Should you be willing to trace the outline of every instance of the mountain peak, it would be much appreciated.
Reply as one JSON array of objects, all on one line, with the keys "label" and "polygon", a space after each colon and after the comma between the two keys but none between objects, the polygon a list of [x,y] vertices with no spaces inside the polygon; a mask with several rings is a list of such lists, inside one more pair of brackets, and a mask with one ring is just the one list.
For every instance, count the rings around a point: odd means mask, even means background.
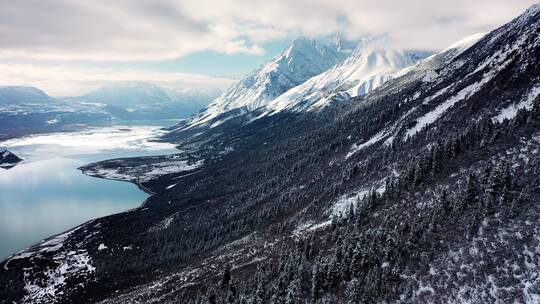
[{"label": "mountain peak", "polygon": [[35,87],[27,86],[0,86],[0,104],[18,104],[41,103],[45,103],[54,102],[55,100],[43,91]]},{"label": "mountain peak", "polygon": [[288,48],[289,49],[300,49],[312,47],[314,45],[319,43],[315,40],[311,38],[304,36],[297,36],[299,37],[294,38]]},{"label": "mountain peak", "polygon": [[293,40],[286,49],[272,60],[254,71],[235,84],[220,96],[205,110],[189,120],[186,127],[187,128],[203,124],[229,111],[237,109],[244,109],[253,110],[261,108],[288,90],[304,82],[308,79],[325,71],[345,59],[347,54],[339,52],[336,44],[300,36]]},{"label": "mountain peak", "polygon": [[413,65],[419,60],[426,56],[413,52],[382,47],[379,39],[366,39],[354,52],[354,53],[343,62],[323,73],[310,79],[304,83],[291,89],[276,99],[268,105],[265,114],[273,114],[285,110],[291,110],[295,111],[306,109],[311,110],[323,108],[328,105],[334,100],[342,100],[368,93],[392,78],[394,74],[405,68]]}]

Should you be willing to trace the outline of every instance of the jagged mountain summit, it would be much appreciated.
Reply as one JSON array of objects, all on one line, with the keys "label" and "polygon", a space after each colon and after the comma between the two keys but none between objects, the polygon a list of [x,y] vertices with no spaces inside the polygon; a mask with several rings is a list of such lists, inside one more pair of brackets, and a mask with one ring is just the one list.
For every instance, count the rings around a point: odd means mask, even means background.
[{"label": "jagged mountain summit", "polygon": [[332,103],[332,101],[346,100],[369,93],[397,75],[401,70],[414,65],[420,60],[429,56],[431,52],[419,52],[390,49],[371,44],[361,44],[353,54],[342,63],[321,74],[310,79],[304,83],[291,89],[280,96],[267,105],[264,114],[273,114],[285,110],[293,111],[306,110],[315,110],[320,109]]},{"label": "jagged mountain summit", "polygon": [[[339,303],[495,303],[536,303],[540,296],[539,266],[540,214],[540,69],[540,8],[537,4],[509,23],[489,33],[468,48],[457,47],[425,60],[366,95],[354,97],[336,107],[324,107],[320,111],[280,112],[228,131],[230,137],[208,137],[205,152],[107,161],[95,168],[141,173],[128,167],[187,164],[186,170],[141,179],[141,185],[153,192],[141,208],[93,220],[22,251],[0,263],[0,298],[21,303],[63,303],[82,302],[115,303]],[[224,153],[221,145],[234,145]]]},{"label": "jagged mountain summit", "polygon": [[[438,54],[434,54],[429,51],[409,51],[390,48],[385,37],[367,37],[356,42],[353,50],[350,42],[346,44],[349,48],[348,56],[344,61],[292,88],[260,107],[240,108],[227,114],[205,116],[207,120],[199,120],[199,116],[173,127],[166,138],[180,141],[184,140],[190,143],[198,141],[205,142],[206,137],[212,137],[219,133],[228,133],[220,129],[216,130],[217,125],[227,129],[250,123],[259,118],[282,112],[318,111],[330,105],[345,103],[355,97],[362,96],[371,92],[393,78],[400,77],[411,71],[435,70],[439,63],[444,63],[456,57],[481,38],[484,34],[476,34],[458,41]],[[341,40],[337,36],[335,45],[342,45]],[[204,110],[200,116],[207,115]],[[222,126],[226,121],[229,126]]]},{"label": "jagged mountain summit", "polygon": [[235,110],[246,111],[253,110],[263,107],[289,89],[302,83],[308,79],[325,71],[336,64],[344,60],[349,54],[348,44],[343,43],[341,38],[331,42],[320,41],[303,37],[295,39],[287,49],[272,60],[254,71],[235,84],[220,96],[202,112],[189,119],[184,128],[191,128],[205,123],[230,111],[229,116],[239,115]]},{"label": "jagged mountain summit", "polygon": [[432,63],[433,56],[437,55],[439,61],[443,56],[445,60],[449,60],[457,56],[473,45],[485,35],[485,33],[479,33],[467,37],[453,44],[438,54],[427,51],[409,51],[389,48],[384,37],[375,37],[361,41],[353,54],[343,62],[325,72],[286,92],[268,104],[263,115],[270,115],[286,110],[290,111],[319,110],[335,102],[345,101],[358,96],[366,95],[390,80],[404,75],[420,64],[425,66]]}]

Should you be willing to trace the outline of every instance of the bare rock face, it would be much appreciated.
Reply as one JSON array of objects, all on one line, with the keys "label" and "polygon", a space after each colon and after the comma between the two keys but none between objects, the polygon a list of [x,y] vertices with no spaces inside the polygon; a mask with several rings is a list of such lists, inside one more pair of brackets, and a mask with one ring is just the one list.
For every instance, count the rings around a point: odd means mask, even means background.
[{"label": "bare rock face", "polygon": [[12,168],[22,161],[23,160],[11,152],[7,150],[0,150],[0,168],[4,169],[8,169]]}]

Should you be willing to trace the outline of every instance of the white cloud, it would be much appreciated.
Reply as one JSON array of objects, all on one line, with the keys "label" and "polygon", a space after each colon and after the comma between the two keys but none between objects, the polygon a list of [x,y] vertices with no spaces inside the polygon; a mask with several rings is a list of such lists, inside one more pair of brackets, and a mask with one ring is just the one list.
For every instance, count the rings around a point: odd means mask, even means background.
[{"label": "white cloud", "polygon": [[205,89],[217,88],[218,89],[224,89],[234,82],[234,79],[216,77],[205,75],[196,74],[157,72],[142,70],[131,69],[89,68],[77,68],[69,66],[50,66],[26,64],[6,64],[0,63],[0,83],[4,85],[21,85],[38,87],[53,96],[73,96],[82,94],[103,85],[113,82],[140,81],[151,82],[166,87],[180,89],[184,88]]},{"label": "white cloud", "polygon": [[492,29],[517,15],[534,2],[530,0],[463,0],[449,1],[417,0],[405,1],[383,0],[374,1],[370,0],[223,0],[168,0],[156,1],[142,0],[90,1],[68,0],[0,0],[2,8],[0,12],[0,58],[123,60],[175,58],[203,50],[212,50],[228,54],[240,53],[260,54],[264,51],[260,44],[268,41],[301,33],[310,36],[318,36],[340,31],[350,37],[357,37],[367,33],[378,34],[389,34],[395,43],[408,47],[441,48],[472,33]]},{"label": "white cloud", "polygon": [[[228,54],[246,54],[259,55],[264,53],[264,43],[301,34],[314,37],[340,32],[350,38],[357,38],[367,34],[386,35],[393,44],[409,48],[441,49],[470,34],[489,31],[518,15],[536,0],[466,0],[444,1],[422,0],[397,1],[393,0],[204,0],[91,0],[0,0],[0,84],[34,85],[53,95],[72,95],[81,93],[112,81],[148,81],[171,87],[195,87],[224,88],[232,82],[228,79],[181,73],[164,73],[141,70],[77,68],[73,61],[100,62],[102,67],[112,62],[142,60],[149,62],[182,57],[189,54],[207,50]],[[54,67],[51,62],[60,63]]]}]

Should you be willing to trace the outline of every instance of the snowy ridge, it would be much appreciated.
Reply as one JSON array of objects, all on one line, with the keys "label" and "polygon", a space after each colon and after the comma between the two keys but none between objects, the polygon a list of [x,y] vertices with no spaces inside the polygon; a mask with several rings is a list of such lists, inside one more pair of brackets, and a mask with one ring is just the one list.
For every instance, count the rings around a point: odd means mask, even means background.
[{"label": "snowy ridge", "polygon": [[[417,62],[417,64],[403,69],[395,74],[396,77],[400,77],[408,73],[420,72],[424,82],[430,82],[440,75],[434,72],[431,62],[441,57],[449,57],[447,60],[457,57],[481,39],[485,34],[481,33],[469,36],[453,44],[438,54],[430,56]],[[393,141],[393,137],[400,129],[403,121],[418,109],[414,107],[404,115],[392,126],[382,130],[369,139],[360,143],[354,143],[345,157],[346,160],[359,151],[372,145],[384,139],[389,144]],[[407,132],[407,136],[411,136],[417,132],[442,114],[458,101],[473,93],[468,91],[464,91],[459,93],[466,95],[459,95],[454,99],[445,104],[441,105],[431,113],[426,114],[424,118],[419,120],[417,124]],[[423,103],[427,104],[432,100],[446,92],[449,88],[449,86],[424,99]],[[412,99],[416,99],[420,97],[419,91]],[[483,79],[487,82],[487,78]]]},{"label": "snowy ridge", "polygon": [[501,110],[499,114],[492,119],[498,122],[502,122],[506,119],[511,119],[515,117],[520,109],[525,109],[529,110],[533,107],[535,99],[540,95],[540,84],[531,90],[527,96],[527,97],[522,100],[517,104],[513,104]]},{"label": "snowy ridge", "polygon": [[315,110],[323,108],[335,99],[346,99],[367,94],[394,77],[396,73],[416,63],[427,54],[421,53],[381,48],[377,45],[373,46],[369,45],[362,45],[347,59],[342,63],[323,73],[288,91],[270,103],[267,107],[266,115],[271,115],[284,110]]},{"label": "snowy ridge", "polygon": [[[461,90],[452,97],[440,104],[433,110],[425,114],[417,120],[417,124],[412,128],[407,131],[405,136],[409,137],[415,134],[422,129],[435,121],[458,102],[471,96],[480,90],[484,85],[490,81],[511,62],[511,54],[525,43],[526,36],[522,36],[517,42],[512,45],[506,45],[503,50],[499,50],[492,56],[483,62],[471,73],[467,76],[471,76],[487,69],[487,71],[483,73],[481,80],[472,84]],[[443,89],[433,96],[437,97],[439,94],[448,91],[457,85],[453,83],[451,86]]]},{"label": "snowy ridge", "polygon": [[348,53],[339,40],[333,43],[326,43],[302,37],[294,40],[290,46],[281,54],[268,63],[256,70],[234,85],[220,96],[203,112],[195,116],[185,125],[180,129],[188,129],[205,123],[228,111],[244,108],[248,110],[253,110],[264,106],[289,89],[302,83],[308,79],[325,71],[346,58]]},{"label": "snowy ridge", "polygon": [[463,52],[468,49],[476,43],[488,33],[477,33],[472,35],[471,35],[464,38],[451,45],[442,52],[453,51],[457,51],[458,53],[459,54]]}]

